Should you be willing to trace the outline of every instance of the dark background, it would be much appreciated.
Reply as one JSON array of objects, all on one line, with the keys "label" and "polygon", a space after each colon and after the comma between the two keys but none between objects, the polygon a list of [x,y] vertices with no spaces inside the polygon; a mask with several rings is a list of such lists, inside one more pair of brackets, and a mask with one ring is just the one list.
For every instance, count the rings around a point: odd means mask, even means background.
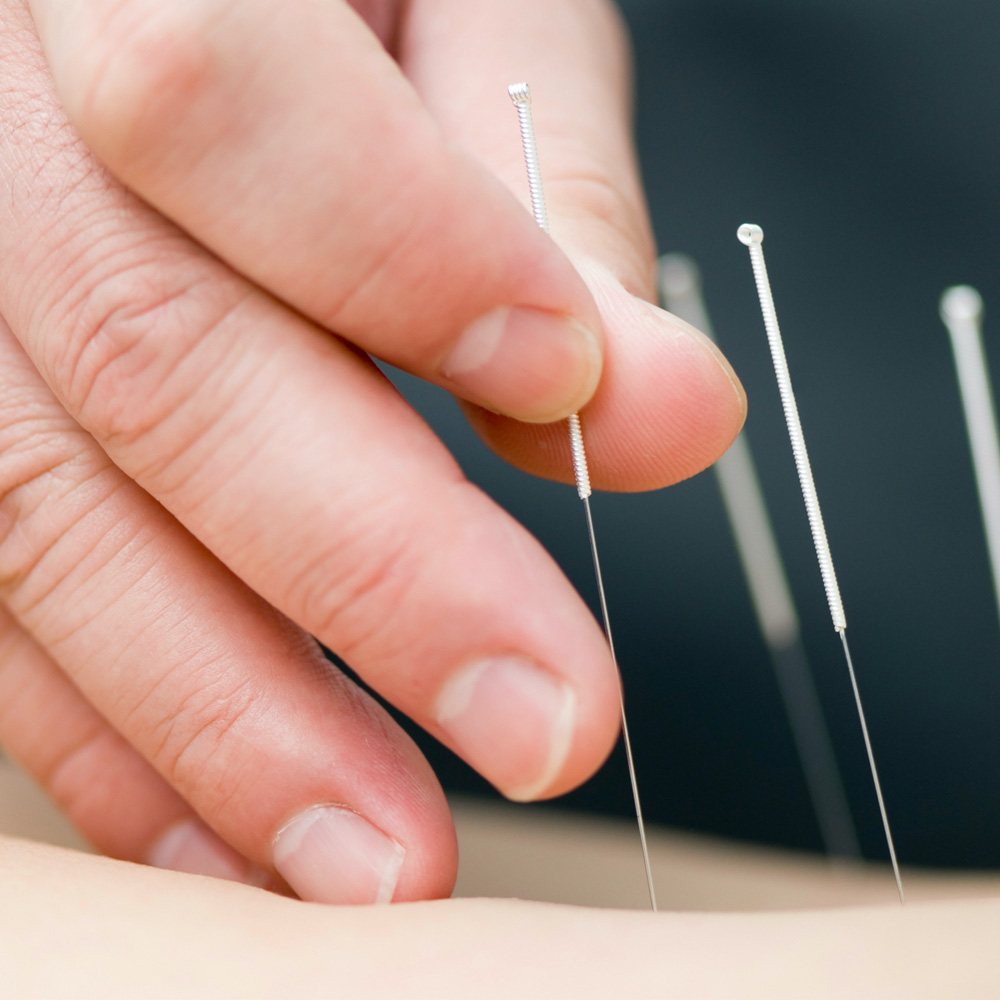
[{"label": "dark background", "polygon": [[[839,640],[831,626],[792,461],[745,248],[734,237],[742,221],[763,225],[768,265],[850,627],[851,644],[900,860],[909,864],[1000,866],[1000,632],[948,340],[938,317],[938,298],[947,284],[972,283],[986,299],[986,347],[1000,371],[991,304],[1000,303],[1000,58],[1000,4],[989,2],[628,0],[622,4],[636,40],[639,148],[659,245],[697,258],[719,341],[743,380],[751,402],[747,427],[802,620],[805,639],[865,855],[887,856]],[[818,851],[820,840],[769,660],[758,632],[712,472],[667,490],[645,495],[596,495],[593,504],[645,808],[652,822]],[[595,594],[582,510],[572,488],[532,480],[498,461],[471,435],[450,399],[406,379],[404,387],[456,453],[467,472],[542,539],[592,605]],[[556,805],[630,815],[633,808],[620,749],[593,782]],[[491,793],[469,770],[423,736],[427,753],[450,789]]]}]

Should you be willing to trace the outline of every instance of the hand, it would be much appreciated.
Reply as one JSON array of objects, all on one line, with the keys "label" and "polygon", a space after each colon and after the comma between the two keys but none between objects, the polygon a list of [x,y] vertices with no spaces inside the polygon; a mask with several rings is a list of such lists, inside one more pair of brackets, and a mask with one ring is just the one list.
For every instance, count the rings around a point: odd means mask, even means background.
[{"label": "hand", "polygon": [[[375,703],[325,664],[310,634],[338,652],[370,684],[516,799],[559,794],[586,778],[602,761],[617,734],[617,685],[599,628],[539,545],[463,478],[448,454],[362,353],[368,351],[455,391],[489,444],[527,470],[569,478],[565,426],[548,424],[582,406],[595,485],[627,490],[663,485],[703,468],[727,446],[743,418],[742,389],[711,344],[646,303],[653,259],[627,135],[627,67],[615,17],[602,2],[359,3],[390,49],[386,52],[360,14],[335,0],[272,4],[259,0],[35,0],[32,21],[18,0],[0,0],[0,314],[0,448],[0,594],[8,611],[0,660],[0,738],[100,848],[119,857],[260,881],[278,875],[305,898],[352,903],[448,894],[457,864],[453,831],[441,791],[421,755]],[[531,80],[557,250],[508,191],[525,187],[507,83]],[[65,110],[54,93],[36,27]]]}]

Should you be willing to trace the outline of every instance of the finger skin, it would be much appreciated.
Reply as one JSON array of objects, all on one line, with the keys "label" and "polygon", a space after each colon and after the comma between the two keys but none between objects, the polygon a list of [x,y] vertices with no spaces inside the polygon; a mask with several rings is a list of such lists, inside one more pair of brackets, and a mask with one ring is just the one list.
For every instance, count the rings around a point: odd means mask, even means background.
[{"label": "finger skin", "polygon": [[[75,415],[100,438],[114,458],[181,517],[256,589],[357,661],[363,674],[419,718],[428,716],[445,679],[470,658],[527,650],[549,670],[572,680],[583,708],[565,765],[542,791],[566,788],[595,766],[610,744],[613,690],[599,633],[533,544],[463,482],[420,426],[362,361],[233,278],[147,214],[97,170],[84,169],[91,190],[67,189],[36,159],[19,178],[32,177],[35,198],[13,208],[18,223],[9,246],[30,246],[40,267],[31,299],[23,260],[8,272],[5,303],[33,357]],[[392,440],[393,448],[364,449],[378,488],[359,489],[353,505],[329,507],[329,497],[344,495],[343,476],[317,475],[319,489],[301,489],[310,472],[331,461],[329,427],[357,429],[362,440]],[[57,252],[94,236],[91,226],[112,217],[128,234],[88,258]],[[62,223],[61,241],[38,232],[38,181],[52,184]],[[361,467],[355,442],[340,440],[331,460],[342,470]],[[88,160],[70,143],[63,151],[78,166]],[[293,434],[277,426],[291,414],[297,415]],[[393,608],[393,635],[378,627]],[[496,611],[513,595],[513,605],[498,622]],[[331,404],[331,386],[350,387]],[[400,494],[410,503],[385,501]]]},{"label": "finger skin", "polygon": [[40,782],[81,833],[108,855],[140,862],[161,831],[190,813],[190,809],[142,757],[133,750],[81,696],[53,662],[4,609],[0,608],[0,745]]},{"label": "finger skin", "polygon": [[[90,703],[228,843],[263,869],[273,869],[272,844],[282,826],[314,805],[332,803],[350,808],[401,844],[407,852],[395,897],[401,900],[449,894],[457,861],[452,823],[440,787],[418,750],[372,699],[330,668],[314,642],[249,591],[119,470],[53,399],[4,325],[0,330],[0,597]],[[87,833],[125,857],[148,857],[154,832],[160,836],[178,814],[154,816],[116,831],[117,810],[100,816],[87,812]],[[108,755],[117,741],[84,712],[82,742],[96,744],[98,757]],[[101,786],[88,789],[64,770],[62,777],[84,813]],[[70,703],[59,717],[64,735],[82,710]],[[35,746],[21,748],[29,766],[46,771]]]},{"label": "finger skin", "polygon": [[[416,283],[434,302],[410,298],[401,310],[396,291],[408,296],[414,285],[391,270],[410,261],[384,212],[351,231],[386,233],[391,244],[389,292],[366,278],[363,295],[354,300],[361,323],[378,325],[386,308],[411,346],[436,327],[435,309],[465,309],[463,296],[484,294],[513,267],[520,277],[552,292],[560,282],[520,240],[539,237],[526,213],[502,213],[494,195],[457,182],[470,165],[419,155],[410,145],[441,151],[439,129],[455,150],[464,150],[526,200],[523,162],[506,87],[514,78],[529,79],[535,88],[535,114],[553,233],[584,274],[612,275],[628,293],[652,294],[653,247],[631,146],[627,42],[612,6],[599,0],[455,4],[421,0],[401,7],[393,45],[426,110],[416,101],[373,39],[361,47],[389,108],[404,108],[402,119],[376,133],[378,153],[364,161],[364,178],[351,191],[351,205],[364,213],[386,184],[379,172],[403,165],[420,206],[433,206],[435,233],[419,237],[420,260],[447,280],[445,293],[422,273]],[[281,25],[295,37],[267,35],[266,89],[286,93],[267,72],[309,65],[309,79],[283,104],[280,128],[266,129],[270,105],[228,64],[216,49],[252,33],[239,54],[244,61],[261,41],[252,34],[260,4],[240,5],[236,26],[191,38],[204,23],[183,20],[187,5],[170,5],[166,23],[157,0],[57,5],[37,0],[35,7],[66,96],[94,142],[123,176],[248,273],[257,274],[300,307],[367,346],[354,327],[309,304],[279,276],[288,273],[325,296],[371,262],[363,255],[333,257],[331,220],[342,220],[341,187],[329,182],[331,164],[343,171],[344,134],[353,150],[364,127],[344,123],[343,114],[382,105],[347,100],[322,113],[323,129],[286,113],[352,90],[322,84],[336,44],[315,30],[304,43],[300,25]],[[607,339],[608,364],[616,375],[603,378],[587,418],[587,445],[595,486],[621,490],[661,487],[702,470],[727,448],[745,418],[745,396],[732,370],[709,340],[665,313],[652,325],[647,311],[591,279]],[[565,480],[571,476],[564,429],[528,427],[495,417],[495,401],[473,420],[493,449],[534,473]],[[132,72],[147,80],[157,65],[209,102],[201,131],[191,119],[191,100],[177,99],[181,135],[163,151],[170,129],[159,123]],[[451,254],[438,239],[456,212],[462,232],[482,222],[488,229]],[[540,366],[506,370],[527,397],[546,397]],[[95,81],[120,79],[127,95],[85,108]],[[110,149],[116,128],[133,136],[134,157],[147,156],[145,172]],[[244,100],[253,106],[236,118],[250,122],[235,156],[229,126],[218,134]],[[456,256],[471,267],[499,268],[490,280],[465,281],[449,262]],[[170,59],[193,59],[198,51],[218,72],[175,72]],[[109,45],[126,49],[118,74],[100,75]],[[304,5],[321,19],[344,17],[337,4]],[[234,181],[234,164],[257,164],[255,176]],[[224,3],[198,6],[201,18],[231,10]],[[254,143],[256,127],[291,137]],[[263,177],[265,212],[244,189],[260,190],[255,178]],[[117,25],[84,45],[97,20]],[[170,26],[191,44],[169,44]],[[276,161],[262,161],[260,149],[273,152]],[[132,133],[146,120],[151,135]],[[443,199],[430,189],[445,183]],[[96,121],[103,106],[110,121]],[[195,162],[172,166],[178,156]]]},{"label": "finger skin", "polygon": [[111,857],[288,891],[280,882],[252,864],[207,827],[186,802],[122,736],[90,705],[40,646],[0,606],[0,747],[38,782],[86,839]]},{"label": "finger skin", "polygon": [[[82,136],[119,178],[242,272],[312,318],[365,350],[491,408],[531,422],[562,419],[585,403],[596,387],[601,365],[601,330],[594,303],[570,263],[537,228],[495,178],[445,139],[376,37],[345,3],[307,0],[280,9],[265,0],[91,0],[79,5],[37,0],[33,5],[63,99]],[[518,320],[506,318],[512,306],[524,311]]]},{"label": "finger skin", "polygon": [[[49,104],[44,113],[60,143],[54,147],[8,137],[17,196],[3,202],[7,225],[0,226],[0,300],[20,340],[64,405],[124,471],[157,499],[257,594],[344,657],[367,682],[472,762],[503,791],[523,797],[558,794],[585,779],[603,761],[617,735],[617,681],[602,634],[587,609],[535,540],[463,478],[450,456],[371,363],[238,278],[113,182],[65,130],[53,129],[59,111]],[[494,744],[472,755],[440,720],[444,708],[461,715],[462,700],[450,686],[459,675],[499,659],[533,665],[538,677],[573,695],[576,722],[560,732],[534,715],[493,706],[486,734]],[[308,665],[288,683],[300,697],[330,681]],[[349,697],[337,690],[302,717],[302,727],[333,725],[324,701]],[[31,102],[12,111],[34,123],[41,82],[33,80]],[[308,779],[319,765],[307,755],[294,761]],[[255,614],[269,614],[245,595]],[[536,704],[549,697],[535,686]]]},{"label": "finger skin", "polygon": [[448,0],[413,0],[408,6],[398,45],[401,66],[444,133],[504,182],[525,203],[528,193],[516,122],[507,94],[507,85],[520,81],[529,82],[542,176],[553,235],[562,246],[597,257],[633,293],[651,297],[654,247],[635,157],[632,134],[631,56],[627,35],[616,8],[605,0],[506,0],[504,4],[482,3],[451,4]]},{"label": "finger skin", "polygon": [[[627,37],[615,8],[604,0],[509,0],[502,4],[415,0],[409,6],[398,44],[403,68],[447,136],[503,180],[526,203],[528,195],[516,124],[506,96],[506,85],[519,79],[530,82],[542,178],[553,236],[574,261],[595,297],[605,330],[605,361],[600,386],[582,415],[593,485],[604,490],[645,490],[669,485],[701,471],[726,450],[745,420],[746,399],[735,373],[715,346],[692,327],[652,307],[655,255],[631,137],[631,85]],[[488,444],[506,459],[532,473],[571,482],[572,469],[565,426],[527,426],[466,405],[467,415]]]},{"label": "finger skin", "polygon": [[[601,490],[632,491],[655,489],[678,482],[703,470],[728,448],[745,419],[745,397],[740,383],[715,345],[691,326],[626,291],[610,271],[589,261],[580,263],[609,329],[609,347],[601,384],[581,418],[593,486]],[[529,472],[570,483],[574,481],[566,424],[524,425],[468,404],[462,408],[480,435],[498,454]]]}]

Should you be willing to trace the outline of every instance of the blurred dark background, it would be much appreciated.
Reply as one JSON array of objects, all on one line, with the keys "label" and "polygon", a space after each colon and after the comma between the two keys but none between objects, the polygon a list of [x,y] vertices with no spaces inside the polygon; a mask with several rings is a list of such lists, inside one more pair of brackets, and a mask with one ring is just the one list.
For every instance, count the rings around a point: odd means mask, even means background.
[{"label": "blurred dark background", "polygon": [[[1000,303],[1000,6],[992,1],[867,0],[623,0],[636,47],[639,149],[659,246],[697,259],[719,341],[745,383],[751,402],[747,428],[803,624],[804,638],[865,855],[886,857],[879,817],[839,641],[830,623],[782,417],[746,251],[734,235],[742,221],[762,224],[775,297],[849,622],[851,643],[900,860],[911,864],[1000,867],[1000,632],[948,339],[938,317],[938,296],[951,283],[975,284],[986,299],[986,345],[997,371]],[[757,628],[712,472],[670,489],[646,495],[596,495],[593,505],[646,813],[651,822],[817,851],[822,846],[768,655]],[[501,463],[470,433],[450,399],[408,380],[403,386],[455,452],[466,471],[542,540],[593,606],[596,600],[582,509],[572,489],[530,479]],[[631,816],[632,802],[620,748],[593,782],[555,805]],[[426,737],[418,737],[448,788],[492,794],[476,776]]]}]

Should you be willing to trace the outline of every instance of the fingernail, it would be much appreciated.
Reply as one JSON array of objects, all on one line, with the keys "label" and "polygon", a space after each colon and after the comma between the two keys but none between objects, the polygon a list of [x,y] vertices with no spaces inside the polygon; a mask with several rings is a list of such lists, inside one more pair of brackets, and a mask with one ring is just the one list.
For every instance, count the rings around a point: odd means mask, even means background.
[{"label": "fingernail", "polygon": [[520,801],[534,799],[547,790],[560,773],[569,751],[573,734],[576,699],[572,688],[526,659],[510,656],[479,661],[452,677],[439,695],[434,718],[458,752],[509,798]]},{"label": "fingernail", "polygon": [[148,853],[147,858],[148,864],[158,868],[235,881],[263,887],[268,878],[267,874],[242,856],[197,819],[189,818],[173,823],[158,839]]},{"label": "fingernail", "polygon": [[302,899],[333,904],[362,904],[387,903],[391,901],[398,881],[405,854],[404,848],[355,812],[339,806],[323,805],[306,809],[278,832],[273,845],[273,862],[277,871]]},{"label": "fingernail", "polygon": [[548,422],[565,418],[585,404],[595,390],[601,372],[602,350],[600,336],[570,317],[535,309],[502,307],[482,317],[467,327],[440,366],[440,372],[463,397],[523,421]]}]

